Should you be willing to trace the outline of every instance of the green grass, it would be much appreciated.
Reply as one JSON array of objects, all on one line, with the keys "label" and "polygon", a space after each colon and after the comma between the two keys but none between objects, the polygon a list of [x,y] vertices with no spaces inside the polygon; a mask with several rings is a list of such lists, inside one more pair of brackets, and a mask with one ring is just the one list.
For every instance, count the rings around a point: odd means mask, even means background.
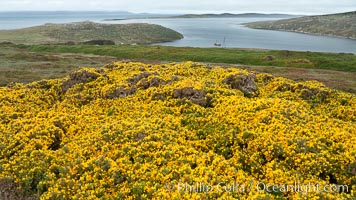
[{"label": "green grass", "polygon": [[261,29],[278,30],[283,30],[296,32],[309,33],[313,34],[322,35],[338,36],[348,38],[352,38],[356,39],[356,11],[352,12],[326,15],[316,16],[308,16],[297,18],[277,20],[278,21],[269,21],[255,22],[247,23],[247,26],[251,28]]},{"label": "green grass", "polygon": [[78,53],[93,54],[98,55],[113,56],[120,59],[142,60],[153,61],[174,61],[172,62],[188,61],[219,63],[272,66],[289,67],[296,67],[318,69],[325,69],[350,72],[356,72],[356,55],[352,54],[336,53],[299,52],[291,51],[267,50],[228,49],[218,48],[201,48],[179,47],[151,46],[130,46],[126,45],[114,46],[101,46],[79,45],[74,46],[56,45],[40,45],[24,46],[21,47],[32,51],[43,52]]},{"label": "green grass", "polygon": [[[332,88],[352,93],[356,93],[356,82],[355,55],[345,54],[332,54],[299,52],[279,51],[245,50],[237,49],[210,49],[188,48],[161,47],[143,46],[108,46],[104,47],[90,46],[40,46],[12,45],[0,44],[0,87],[13,82],[27,83],[43,79],[60,78],[81,67],[99,67],[114,61],[122,59],[126,59],[154,64],[161,64],[169,62],[192,60],[206,63],[214,66],[219,65],[223,67],[235,67],[242,68],[259,73],[267,73],[277,76],[285,77],[296,81],[313,80],[317,80]],[[336,67],[338,71],[327,69]],[[267,61],[266,57],[270,58],[271,61]]]},{"label": "green grass", "polygon": [[16,46],[8,45],[0,45],[0,86],[4,86],[12,82],[16,82],[27,83],[44,79],[58,78],[66,76],[71,72],[81,67],[101,67],[109,62],[116,60],[114,57],[77,54],[42,52],[35,52],[25,49],[17,48]]}]

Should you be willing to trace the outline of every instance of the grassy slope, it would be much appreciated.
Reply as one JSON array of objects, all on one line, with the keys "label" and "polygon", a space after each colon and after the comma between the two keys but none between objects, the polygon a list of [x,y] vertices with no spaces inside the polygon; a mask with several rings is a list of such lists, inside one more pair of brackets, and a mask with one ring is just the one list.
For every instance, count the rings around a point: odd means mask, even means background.
[{"label": "grassy slope", "polygon": [[115,60],[117,58],[106,56],[100,56],[79,54],[61,53],[34,52],[10,46],[1,46],[0,51],[0,86],[4,86],[11,82],[16,82],[27,83],[43,79],[60,78],[81,67],[99,67]]},{"label": "grassy slope", "polygon": [[345,13],[329,15],[316,16],[312,16],[297,18],[280,20],[276,21],[272,21],[258,22],[248,23],[247,26],[251,28],[261,29],[282,30],[292,31],[297,32],[317,34],[324,35],[339,36],[348,38],[352,38],[356,39],[356,11],[353,12]]},{"label": "grassy slope", "polygon": [[[164,63],[174,61],[173,58],[168,56],[168,51],[164,54],[165,47],[162,47],[162,59],[155,58],[155,59],[149,58],[155,47],[146,47],[146,52],[143,47],[125,47],[121,47],[112,53],[117,51],[122,53],[116,57],[110,56],[101,56],[89,54],[81,54],[50,52],[46,52],[38,46],[34,47],[7,45],[0,45],[0,85],[6,85],[11,82],[19,82],[26,83],[43,79],[62,77],[80,67],[86,66],[89,67],[98,67],[119,59],[145,60],[146,63]],[[292,67],[268,66],[272,61],[263,61],[260,66],[254,65],[238,64],[244,61],[239,59],[235,64],[226,64],[229,60],[225,60],[220,58],[213,62],[220,62],[219,66],[242,68],[258,72],[269,73],[276,76],[281,76],[298,81],[305,80],[317,80],[322,82],[329,87],[340,90],[356,93],[356,71],[351,69],[352,72],[347,72],[314,68],[310,68],[296,67],[299,63],[291,63]],[[344,61],[343,65],[336,66],[352,66],[353,57],[349,55],[326,54],[330,56],[322,56],[330,60],[323,60],[319,57],[321,63],[327,63],[331,60],[336,59],[333,63]],[[265,55],[270,55],[270,52],[265,52],[241,51],[235,50],[235,57],[242,57],[236,54],[244,54],[252,60],[253,57],[264,59]],[[211,54],[205,53],[205,59],[200,56],[200,62],[212,63],[211,56],[215,55],[213,51],[220,51],[219,49],[211,50]],[[99,50],[93,51],[99,47],[89,46],[84,46],[88,49],[92,49],[92,53],[101,54],[109,54],[109,52]],[[191,54],[190,49],[184,48],[179,48],[175,51],[186,51]],[[130,48],[132,54],[138,50],[135,49],[141,49],[141,52],[136,55],[129,55]],[[180,57],[176,57],[175,60],[184,59],[184,55]],[[290,57],[295,57],[294,52],[290,52]],[[300,58],[304,57],[302,53],[298,53]],[[59,50],[57,49],[47,49],[48,45],[45,50]],[[28,48],[36,50],[31,52]],[[195,48],[195,54],[199,53]],[[312,52],[312,55],[319,55]],[[75,52],[72,46],[72,52]],[[285,53],[281,51],[280,54]]]},{"label": "grassy slope", "polygon": [[78,22],[80,23],[60,24],[49,24],[33,27],[15,30],[4,30],[0,31],[0,41],[6,41],[24,44],[31,44],[64,43],[70,41],[76,42],[77,43],[92,40],[111,40],[118,44],[124,43],[125,44],[134,44],[132,43],[142,44],[172,41],[183,38],[183,36],[177,32],[159,25],[145,24],[132,24],[118,25],[100,24],[89,22]]},{"label": "grassy slope", "polygon": [[226,49],[214,48],[167,47],[161,46],[92,46],[88,45],[74,46],[63,46],[65,45],[47,46],[36,45],[32,46],[26,46],[22,47],[33,51],[46,52],[77,53],[83,53],[99,55],[112,56],[122,59],[171,61],[185,61],[187,60],[199,62],[224,63],[236,64],[255,65],[290,67],[297,67],[317,69],[325,69],[352,72],[356,72],[356,55],[352,54],[319,53],[311,52],[297,52],[289,51],[267,50]]}]

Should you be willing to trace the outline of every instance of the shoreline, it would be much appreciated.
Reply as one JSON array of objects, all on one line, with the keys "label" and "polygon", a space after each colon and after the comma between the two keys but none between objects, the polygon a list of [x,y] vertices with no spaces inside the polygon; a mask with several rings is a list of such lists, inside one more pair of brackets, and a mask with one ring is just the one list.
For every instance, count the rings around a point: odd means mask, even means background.
[{"label": "shoreline", "polygon": [[344,39],[356,40],[356,38],[351,37],[347,37],[338,35],[328,34],[321,34],[309,32],[299,31],[283,29],[276,29],[260,28],[256,28],[250,27],[246,24],[242,24],[244,25],[244,27],[252,29],[263,30],[278,31],[285,32],[298,33],[303,34],[316,36],[331,37],[335,38]]}]

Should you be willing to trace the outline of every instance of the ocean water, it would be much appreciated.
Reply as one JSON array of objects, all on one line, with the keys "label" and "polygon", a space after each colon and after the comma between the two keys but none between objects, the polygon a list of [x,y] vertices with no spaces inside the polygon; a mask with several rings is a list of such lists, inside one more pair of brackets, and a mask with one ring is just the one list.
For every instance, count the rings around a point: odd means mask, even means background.
[{"label": "ocean water", "polygon": [[0,29],[14,29],[40,25],[47,23],[63,23],[85,21],[89,20],[94,22],[119,24],[126,23],[147,23],[158,24],[176,30],[184,35],[184,39],[172,42],[155,44],[155,45],[201,47],[214,47],[215,42],[221,43],[223,47],[230,48],[255,48],[285,50],[308,51],[325,52],[348,53],[356,53],[356,40],[324,36],[319,36],[281,31],[261,30],[250,29],[242,25],[248,22],[270,20],[275,20],[276,18],[271,19],[267,18],[223,18],[179,19],[134,19],[114,21],[102,21],[105,19],[117,19],[152,16],[146,14],[136,15],[123,12],[4,12],[0,13]]}]

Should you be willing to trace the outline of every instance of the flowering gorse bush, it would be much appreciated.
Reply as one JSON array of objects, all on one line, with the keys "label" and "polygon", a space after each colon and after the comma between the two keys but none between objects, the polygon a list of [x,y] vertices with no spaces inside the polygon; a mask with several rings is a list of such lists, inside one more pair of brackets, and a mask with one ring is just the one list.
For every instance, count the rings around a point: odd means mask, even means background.
[{"label": "flowering gorse bush", "polygon": [[[139,63],[114,63],[99,69],[85,68],[72,73],[67,78],[35,82],[27,85],[17,84],[0,88],[0,178],[12,180],[23,191],[29,194],[40,194],[40,199],[188,199],[214,198],[270,199],[285,198],[296,199],[340,199],[356,197],[356,99],[354,95],[332,90],[317,82],[297,82],[265,74],[254,74],[244,70],[232,68],[208,67],[198,63],[187,62],[178,64],[150,65]],[[188,191],[178,184],[183,183],[187,184],[204,183],[216,186],[234,181],[243,184],[263,182],[272,185],[299,184],[346,185],[350,189],[342,192],[280,192],[262,191],[254,186],[241,191],[229,192],[214,190],[208,192]]]}]

